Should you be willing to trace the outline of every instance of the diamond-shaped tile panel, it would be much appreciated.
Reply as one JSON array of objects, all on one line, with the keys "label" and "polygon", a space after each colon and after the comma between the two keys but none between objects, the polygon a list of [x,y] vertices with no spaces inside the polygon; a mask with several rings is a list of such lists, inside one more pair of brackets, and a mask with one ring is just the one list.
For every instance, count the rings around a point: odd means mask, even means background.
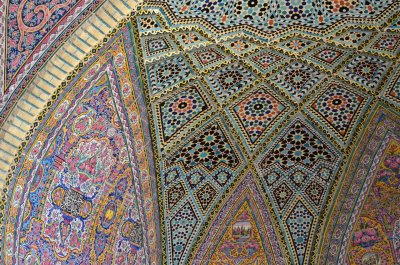
[{"label": "diamond-shaped tile panel", "polygon": [[207,212],[207,211],[210,207],[216,198],[218,194],[217,190],[216,189],[211,183],[208,182],[205,184],[195,192],[195,197],[200,207],[203,212]]},{"label": "diamond-shaped tile panel", "polygon": [[287,52],[291,54],[300,54],[307,51],[312,48],[319,44],[315,42],[310,40],[298,38],[293,38],[278,44],[275,46],[286,52]]},{"label": "diamond-shaped tile panel", "polygon": [[286,224],[289,230],[292,241],[294,245],[294,251],[296,252],[299,264],[303,264],[306,253],[308,246],[308,241],[310,240],[311,230],[313,225],[314,217],[311,211],[300,201],[298,201],[290,213],[286,220]]},{"label": "diamond-shaped tile panel", "polygon": [[372,32],[364,30],[352,29],[333,38],[332,41],[336,44],[338,44],[345,47],[357,48],[358,47],[370,38],[372,34]]},{"label": "diamond-shaped tile panel", "polygon": [[300,62],[295,62],[282,70],[272,77],[271,79],[277,86],[283,90],[293,98],[296,102],[300,102],[302,98],[322,80],[326,76],[314,68],[310,66],[304,64]]},{"label": "diamond-shaped tile panel", "polygon": [[258,52],[246,58],[246,61],[257,69],[263,74],[267,73],[271,71],[284,62],[288,57],[284,55],[272,50],[267,49]]},{"label": "diamond-shaped tile panel", "polygon": [[274,189],[272,193],[280,210],[283,210],[286,206],[292,197],[294,193],[290,188],[285,182],[282,182],[278,187]]},{"label": "diamond-shaped tile panel", "polygon": [[182,164],[184,168],[188,171],[200,165],[206,169],[206,170],[213,171],[220,166],[225,166],[234,170],[241,164],[241,158],[228,138],[218,122],[214,122],[204,128],[196,134],[191,137],[182,147],[179,146],[177,151],[172,154],[166,161],[166,165],[169,166],[177,164]]},{"label": "diamond-shaped tile panel", "polygon": [[365,49],[365,50],[373,52],[384,55],[388,55],[392,57],[396,56],[400,51],[400,34],[390,33],[379,33],[373,40]]},{"label": "diamond-shaped tile panel", "polygon": [[168,210],[172,210],[179,202],[185,196],[186,192],[186,191],[182,183],[181,182],[177,184],[176,184],[169,189],[167,191],[167,206]]},{"label": "diamond-shaped tile panel", "polygon": [[301,189],[306,181],[307,181],[308,177],[308,175],[300,170],[296,170],[296,171],[292,173],[289,177],[289,178],[294,185],[299,189]]},{"label": "diamond-shaped tile panel", "polygon": [[196,188],[206,177],[203,172],[199,170],[195,170],[186,176],[186,179],[188,184],[192,190]]},{"label": "diamond-shaped tile panel", "polygon": [[202,113],[210,108],[210,104],[206,96],[202,94],[199,82],[184,88],[184,90],[174,95],[164,99],[156,104],[156,110],[157,119],[159,122],[159,134],[162,138],[163,141],[167,141],[173,137],[177,133],[193,121]]},{"label": "diamond-shaped tile panel", "polygon": [[176,34],[178,41],[183,47],[186,50],[196,47],[199,47],[209,43],[205,38],[198,33],[196,32],[192,31],[190,32],[182,32],[176,33]]},{"label": "diamond-shaped tile panel", "polygon": [[336,47],[327,46],[324,46],[320,47],[316,48],[318,49],[313,50],[304,57],[308,59],[314,63],[323,67],[331,71],[332,71],[337,67],[349,56],[350,52],[343,49],[340,49]]},{"label": "diamond-shaped tile panel", "polygon": [[358,55],[350,61],[342,70],[340,73],[340,75],[349,79],[354,82],[371,90],[377,90],[382,81],[383,78],[392,63],[389,61],[384,60],[380,58],[362,55]]},{"label": "diamond-shaped tile panel", "polygon": [[340,158],[339,154],[333,147],[333,146],[323,139],[321,135],[310,126],[307,122],[300,118],[295,118],[286,128],[281,134],[272,144],[257,160],[255,164],[262,176],[264,176],[274,168],[281,168],[284,170],[289,170],[299,165],[309,170],[313,171],[316,166],[321,163],[329,163],[332,169],[336,168],[338,162]]},{"label": "diamond-shaped tile panel", "polygon": [[369,100],[369,97],[365,95],[355,91],[339,82],[331,81],[327,85],[322,91],[323,91],[310,105],[312,113],[322,118],[323,123],[330,127],[346,141],[348,134],[354,129],[354,125],[362,113],[364,107]]},{"label": "diamond-shaped tile panel", "polygon": [[395,69],[390,77],[388,82],[385,87],[384,92],[384,97],[393,102],[400,104],[400,65],[395,68]]},{"label": "diamond-shaped tile panel", "polygon": [[146,67],[147,75],[149,84],[149,88],[152,95],[157,93],[162,92],[173,86],[194,76],[194,74],[187,62],[182,56],[178,56],[147,64]]},{"label": "diamond-shaped tile panel", "polygon": [[324,189],[326,188],[317,182],[313,181],[311,182],[310,182],[306,189],[305,188],[304,192],[311,201],[313,202],[315,206],[319,208],[320,207],[324,197],[326,189]]},{"label": "diamond-shaped tile panel", "polygon": [[167,186],[172,183],[177,179],[181,176],[180,175],[177,169],[173,169],[169,171],[164,174],[164,182],[165,186]]},{"label": "diamond-shaped tile panel", "polygon": [[259,138],[263,136],[274,127],[274,125],[281,120],[290,109],[289,105],[272,92],[266,86],[261,86],[259,89],[241,99],[230,108],[230,112],[240,129],[244,137],[249,143],[251,145],[255,144]]},{"label": "diamond-shaped tile panel", "polygon": [[241,55],[248,53],[257,48],[257,45],[245,39],[240,38],[236,38],[238,39],[235,39],[223,42],[223,45],[235,54],[240,56]]},{"label": "diamond-shaped tile panel", "polygon": [[234,63],[230,65],[217,70],[208,75],[206,78],[210,86],[216,95],[219,102],[225,101],[226,99],[252,82],[256,79],[255,75],[238,63]]},{"label": "diamond-shaped tile panel", "polygon": [[209,47],[205,47],[198,49],[194,50],[188,53],[189,55],[192,59],[198,69],[202,71],[212,67],[217,66],[227,61],[231,58],[222,51],[214,46],[207,46]]},{"label": "diamond-shaped tile panel", "polygon": [[192,237],[197,228],[200,221],[199,219],[200,217],[195,208],[189,200],[176,212],[170,220],[168,227],[169,233],[168,237],[169,237],[171,241],[169,241],[168,250],[170,254],[170,264],[184,264],[184,260],[188,250],[189,243],[192,239]]},{"label": "diamond-shaped tile panel", "polygon": [[142,45],[142,49],[144,54],[144,59],[146,60],[150,60],[167,54],[173,52],[177,52],[177,50],[176,46],[169,36],[160,34],[155,36],[145,37],[141,38]]}]

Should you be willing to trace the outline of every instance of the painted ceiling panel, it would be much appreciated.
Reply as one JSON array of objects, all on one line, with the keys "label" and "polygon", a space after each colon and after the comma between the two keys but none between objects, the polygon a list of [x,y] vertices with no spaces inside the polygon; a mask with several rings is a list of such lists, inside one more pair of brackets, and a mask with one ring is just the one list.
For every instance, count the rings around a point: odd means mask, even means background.
[{"label": "painted ceiling panel", "polygon": [[[94,14],[103,27],[96,33],[87,32],[85,26],[77,27],[88,36],[110,30],[99,46],[94,46],[85,58],[77,57],[78,66],[56,90],[48,92],[49,102],[28,89],[22,91],[32,96],[31,103],[43,101],[36,119],[3,131],[3,145],[19,146],[19,151],[8,151],[15,160],[7,167],[0,207],[1,227],[0,261],[6,264],[327,264],[400,264],[400,182],[400,95],[400,3],[396,1],[217,1],[148,1],[141,4],[117,25],[108,27],[113,18],[106,9]],[[49,3],[49,7],[71,8],[72,2]],[[19,40],[27,41],[29,33],[25,33],[14,36]],[[70,44],[75,40],[59,38],[62,44]],[[12,116],[15,102],[6,105]],[[6,73],[14,71],[5,60]],[[115,6],[117,2],[109,0],[104,5]],[[32,9],[35,3],[28,1],[25,6]],[[44,89],[40,82],[35,89]]]}]

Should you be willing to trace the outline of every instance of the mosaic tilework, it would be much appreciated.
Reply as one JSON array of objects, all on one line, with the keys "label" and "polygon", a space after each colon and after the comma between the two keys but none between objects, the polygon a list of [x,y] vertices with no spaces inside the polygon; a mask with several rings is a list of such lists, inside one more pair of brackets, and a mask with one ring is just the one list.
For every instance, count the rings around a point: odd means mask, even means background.
[{"label": "mosaic tilework", "polygon": [[231,58],[228,56],[222,51],[216,47],[212,46],[208,46],[205,48],[190,51],[189,54],[192,59],[194,62],[196,67],[200,70],[205,70],[219,65],[225,62],[226,63]]},{"label": "mosaic tilework", "polygon": [[230,107],[229,111],[239,127],[243,132],[242,134],[248,142],[249,146],[254,146],[255,143],[273,129],[275,125],[283,119],[290,109],[289,104],[272,92],[265,86],[261,86],[260,88],[245,96],[236,103]]},{"label": "mosaic tilework", "polygon": [[383,92],[384,97],[388,99],[397,103],[400,103],[400,66],[397,66],[394,70],[392,75],[391,75],[387,84]]},{"label": "mosaic tilework", "polygon": [[370,43],[366,48],[366,50],[372,52],[377,53],[383,55],[387,55],[395,57],[400,51],[400,34],[386,33],[381,33],[376,36]]},{"label": "mosaic tilework", "polygon": [[316,45],[317,43],[313,41],[305,39],[297,38],[293,38],[278,44],[276,47],[281,49],[283,51],[292,53],[296,54],[300,54],[303,53]]},{"label": "mosaic tilework", "polygon": [[167,141],[177,133],[192,122],[201,114],[210,108],[210,104],[206,96],[201,93],[201,85],[197,83],[187,87],[182,91],[173,96],[161,101],[157,103],[157,117],[159,120],[160,125],[159,130],[163,141]]},{"label": "mosaic tilework", "polygon": [[141,41],[142,43],[142,49],[144,52],[144,56],[146,60],[150,60],[153,59],[158,58],[163,55],[170,54],[173,52],[177,53],[176,45],[174,43],[168,35],[155,35],[157,36],[143,37]]},{"label": "mosaic tilework", "polygon": [[[60,144],[67,147],[71,140],[101,131],[95,115],[104,115],[107,129],[102,139],[89,136],[85,141],[99,141],[99,153],[94,157],[107,166],[97,166],[92,158],[76,163],[76,171],[85,173],[67,178],[72,184],[96,175],[96,181],[120,164],[136,165],[117,172],[120,178],[103,182],[105,192],[100,192],[92,198],[83,189],[90,190],[90,184],[81,188],[58,185],[43,191],[49,199],[49,205],[58,211],[59,217],[31,218],[32,213],[25,213],[30,223],[23,228],[22,242],[11,234],[9,242],[18,242],[20,262],[36,262],[37,253],[27,252],[32,244],[24,245],[26,239],[33,242],[42,228],[49,235],[47,227],[57,228],[56,239],[48,237],[46,244],[67,249],[71,254],[65,260],[72,264],[81,261],[69,240],[76,233],[79,219],[88,227],[82,230],[90,236],[82,262],[98,264],[144,264],[155,255],[161,259],[154,264],[238,264],[320,264],[325,257],[332,264],[359,263],[365,257],[377,258],[368,249],[348,239],[335,239],[339,233],[330,233],[330,226],[342,228],[342,219],[331,219],[329,206],[344,199],[352,199],[352,194],[337,196],[343,176],[358,165],[349,165],[356,148],[375,148],[375,141],[359,143],[367,123],[380,105],[395,117],[399,112],[397,89],[398,73],[396,32],[389,27],[397,22],[394,9],[389,8],[381,15],[388,2],[322,1],[317,5],[289,0],[278,2],[273,0],[267,3],[254,1],[202,1],[171,4],[181,15],[174,15],[165,3],[148,2],[133,13],[122,40],[134,44],[121,51],[124,56],[110,52],[92,69],[101,69],[106,65],[125,70],[107,71],[108,78],[91,84],[97,92],[119,90],[115,98],[102,93],[90,99],[82,114],[71,123],[72,136]],[[57,180],[66,157],[54,157],[54,171],[44,172],[47,178]],[[73,107],[74,98],[69,98],[53,110],[56,120]],[[123,75],[129,74],[128,67],[139,67],[141,75],[131,77],[137,83],[134,94]],[[48,141],[43,137],[31,151],[21,152],[35,160]],[[151,139],[137,137],[138,125],[150,127]],[[153,200],[158,200],[159,218],[145,213]],[[357,239],[365,220],[357,221],[355,229],[345,233]],[[376,159],[384,157],[393,168],[396,163],[395,151],[387,157],[376,151]],[[397,238],[392,235],[378,246],[398,245]],[[79,72],[76,76],[93,80],[95,70]],[[381,260],[390,264],[396,255],[382,251]],[[129,143],[143,156],[130,160]],[[126,118],[133,126],[124,128],[124,117],[112,111],[128,112]],[[156,169],[139,168],[143,162],[153,160]],[[140,186],[155,177],[158,181],[151,186]],[[135,109],[133,94],[143,103]],[[382,117],[380,121],[385,127],[394,125]],[[213,19],[208,24],[203,21],[205,12]],[[81,157],[92,151],[85,152],[74,152],[73,157]],[[339,253],[321,253],[330,249],[330,243]],[[346,242],[352,242],[352,253],[347,252]],[[152,225],[164,233],[159,238]],[[125,205],[136,205],[132,211],[127,211]],[[130,174],[137,177],[134,182],[128,181]],[[177,17],[188,18],[179,25]],[[37,194],[33,192],[28,199],[34,201]],[[336,262],[334,255],[342,256],[340,262]],[[16,197],[26,194],[15,190]],[[10,231],[11,222],[7,222],[6,231]],[[117,105],[119,100],[124,100],[124,106]],[[378,235],[381,230],[373,223]],[[49,135],[56,129],[46,129]],[[41,207],[32,209],[35,215]],[[76,93],[85,89],[77,86]],[[7,208],[14,200],[7,200]]]},{"label": "mosaic tilework", "polygon": [[271,71],[277,67],[282,63],[288,58],[284,55],[279,53],[272,50],[262,50],[246,58],[249,63],[253,66],[255,67],[264,74]]},{"label": "mosaic tilework", "polygon": [[350,88],[342,83],[335,81],[329,81],[322,90],[322,91],[310,104],[307,108],[315,115],[320,118],[321,122],[334,130],[335,133],[338,134],[341,139],[347,140],[349,135],[354,128],[354,126],[362,113],[365,109],[365,107],[370,102],[370,98],[366,95]]},{"label": "mosaic tilework", "polygon": [[243,38],[235,38],[235,39],[227,41],[224,42],[223,45],[232,52],[237,55],[240,56],[244,54],[250,53],[252,51],[257,48],[257,45]]},{"label": "mosaic tilework", "polygon": [[300,102],[302,98],[320,82],[325,75],[316,69],[310,66],[304,64],[300,62],[295,62],[290,65],[282,70],[270,79],[273,81],[273,82],[287,93],[297,102]]},{"label": "mosaic tilework", "polygon": [[371,37],[372,33],[371,31],[361,30],[348,30],[348,31],[336,37],[332,38],[332,41],[336,44],[342,45],[342,46],[346,47],[357,48],[361,46],[363,44]]},{"label": "mosaic tilework", "polygon": [[253,73],[248,70],[238,63],[235,63],[230,65],[223,68],[217,70],[208,75],[206,78],[211,87],[213,91],[221,102],[225,101],[225,100],[236,92],[242,89],[256,79]]},{"label": "mosaic tilework", "polygon": [[391,62],[375,57],[359,55],[354,58],[345,66],[340,73],[343,76],[371,90],[376,90],[380,84],[391,63]]},{"label": "mosaic tilework", "polygon": [[167,162],[167,167],[176,164],[182,164],[185,169],[189,170],[195,167],[200,166],[212,171],[222,165],[226,166],[232,169],[240,165],[240,161],[231,145],[226,144],[227,139],[223,131],[218,123],[214,123],[202,131],[201,134],[194,137],[186,144],[169,158]]},{"label": "mosaic tilework", "polygon": [[197,20],[210,28],[227,29],[241,25],[245,25],[252,29],[256,29],[263,32],[272,33],[283,31],[290,27],[297,26],[301,29],[305,27],[318,32],[340,23],[342,21],[360,18],[373,18],[381,13],[394,2],[392,1],[366,3],[356,0],[348,0],[339,2],[331,1],[323,1],[318,5],[305,1],[301,2],[292,0],[277,1],[273,0],[268,2],[258,1],[206,1],[204,0],[192,2],[182,1],[170,1],[152,1],[148,4],[156,4],[165,3],[164,5],[170,12],[172,18],[178,21],[193,20]]},{"label": "mosaic tilework", "polygon": [[350,52],[345,50],[334,47],[328,46],[323,46],[313,50],[305,56],[305,57],[318,66],[319,65],[331,71],[334,71],[341,63],[347,59],[350,53]]},{"label": "mosaic tilework", "polygon": [[[334,146],[322,137],[321,134],[313,129],[310,123],[299,117],[293,120],[280,135],[262,154],[256,161],[255,165],[260,175],[263,179],[264,186],[278,216],[281,223],[287,225],[289,235],[293,241],[291,249],[296,253],[295,258],[299,264],[303,264],[307,250],[310,246],[309,240],[314,232],[312,222],[319,213],[323,206],[326,199],[326,190],[331,186],[333,172],[338,170],[338,165],[341,159],[340,153],[336,150]],[[308,202],[298,201],[299,196]]]},{"label": "mosaic tilework", "polygon": [[156,16],[152,15],[145,15],[141,16],[138,16],[137,19],[139,28],[141,32],[150,32],[156,30],[161,30],[162,28],[162,27]]},{"label": "mosaic tilework", "polygon": [[156,63],[148,64],[146,68],[148,74],[147,75],[149,79],[149,88],[152,94],[154,94],[165,91],[167,89],[183,81],[185,81],[189,78],[193,76],[193,72],[190,67],[187,61],[181,56],[176,57],[168,58]]},{"label": "mosaic tilework", "polygon": [[196,32],[181,32],[176,34],[177,38],[179,42],[184,48],[185,49],[189,49],[194,47],[198,47],[209,43],[207,40],[198,33]]},{"label": "mosaic tilework", "polygon": [[300,264],[303,264],[306,252],[310,237],[311,228],[313,224],[314,218],[312,214],[302,202],[298,201],[297,203],[290,213],[286,220],[286,224],[288,227],[294,246]]}]

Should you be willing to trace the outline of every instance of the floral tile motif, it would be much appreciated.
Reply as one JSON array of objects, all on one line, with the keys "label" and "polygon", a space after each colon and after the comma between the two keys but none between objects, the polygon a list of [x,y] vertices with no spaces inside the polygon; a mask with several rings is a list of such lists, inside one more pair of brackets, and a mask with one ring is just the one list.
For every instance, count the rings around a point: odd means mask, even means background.
[{"label": "floral tile motif", "polygon": [[295,62],[290,65],[279,72],[270,79],[281,89],[285,91],[291,97],[297,102],[300,102],[308,92],[314,88],[325,76],[325,75],[314,68],[310,66],[306,65],[301,62]]},{"label": "floral tile motif", "polygon": [[385,74],[388,70],[392,63],[377,57],[373,57],[364,55],[358,55],[354,58],[341,70],[340,75],[354,82],[359,85],[363,86],[373,91],[377,90],[380,85]]},{"label": "floral tile motif", "polygon": [[229,108],[229,112],[231,116],[236,123],[242,136],[244,137],[251,148],[255,147],[256,143],[267,134],[272,131],[277,124],[279,124],[289,111],[290,109],[289,104],[274,93],[264,85],[263,85],[253,92],[246,95]]},{"label": "floral tile motif", "polygon": [[164,91],[173,86],[194,76],[194,72],[190,67],[187,61],[181,56],[176,56],[151,63],[147,64],[146,67],[147,74],[149,85],[150,93],[155,94]]},{"label": "floral tile motif", "polygon": [[256,76],[251,72],[238,63],[234,63],[230,65],[217,70],[206,76],[206,80],[207,80],[211,88],[217,97],[219,102],[223,102],[232,95],[243,88],[248,85],[256,79]]}]

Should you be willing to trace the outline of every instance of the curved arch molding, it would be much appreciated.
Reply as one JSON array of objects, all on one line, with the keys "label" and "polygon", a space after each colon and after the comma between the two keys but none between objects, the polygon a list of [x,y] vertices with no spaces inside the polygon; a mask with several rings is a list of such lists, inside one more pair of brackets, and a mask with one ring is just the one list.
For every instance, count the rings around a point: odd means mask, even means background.
[{"label": "curved arch molding", "polygon": [[160,239],[156,193],[155,192],[153,157],[146,112],[132,39],[131,25],[125,19],[102,47],[94,49],[95,55],[80,66],[79,74],[70,76],[70,81],[54,94],[52,104],[45,108],[39,116],[35,131],[24,144],[24,153],[16,164],[8,191],[7,197],[11,199],[6,206],[2,203],[4,223],[2,233],[5,239],[2,248],[2,261],[6,264],[55,264],[64,260],[87,264],[117,263],[126,264],[159,264],[161,258],[158,253]]}]

